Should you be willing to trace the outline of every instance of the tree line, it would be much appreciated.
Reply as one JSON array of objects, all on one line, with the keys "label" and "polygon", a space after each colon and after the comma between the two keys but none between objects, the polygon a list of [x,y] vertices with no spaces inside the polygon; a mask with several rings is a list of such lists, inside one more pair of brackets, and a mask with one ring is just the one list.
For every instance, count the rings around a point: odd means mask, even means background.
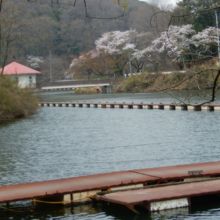
[{"label": "tree line", "polygon": [[[220,30],[216,26],[216,19],[220,19],[219,10],[213,0],[211,4],[204,4],[204,1],[193,1],[192,5],[187,1],[181,1],[173,12],[169,12],[157,11],[151,18],[151,24],[153,28],[153,21],[155,18],[155,30],[161,29],[156,33],[149,31],[138,32],[134,29],[123,31],[113,31],[105,33],[95,41],[95,46],[93,50],[74,59],[72,63],[70,72],[76,77],[83,74],[89,77],[93,74],[115,76],[120,77],[128,73],[138,73],[147,70],[152,72],[180,69],[186,68],[213,58],[218,56],[218,47]],[[204,19],[205,15],[208,19]]]},{"label": "tree line", "polygon": [[[70,62],[72,58],[77,56],[83,52],[91,50],[94,46],[95,40],[101,36],[105,32],[116,30],[126,30],[132,28],[142,32],[150,29],[148,21],[154,12],[158,10],[156,6],[152,6],[137,0],[129,0],[127,9],[122,5],[115,4],[116,2],[112,0],[95,0],[87,1],[87,17],[85,13],[85,7],[83,1],[65,0],[54,1],[50,0],[1,0],[0,27],[0,66],[3,66],[5,63],[15,59],[26,62],[26,56],[35,56],[44,57],[46,63],[49,63],[49,53],[53,54],[54,63],[59,63],[61,67],[65,62]],[[123,12],[123,16],[117,19],[112,19],[122,14]],[[46,69],[46,64],[40,68]],[[67,63],[64,69],[67,68]]]}]

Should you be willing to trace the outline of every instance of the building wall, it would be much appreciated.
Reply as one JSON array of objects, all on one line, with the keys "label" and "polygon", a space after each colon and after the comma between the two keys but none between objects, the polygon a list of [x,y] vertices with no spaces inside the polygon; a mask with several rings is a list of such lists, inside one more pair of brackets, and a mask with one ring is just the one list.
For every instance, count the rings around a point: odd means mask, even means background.
[{"label": "building wall", "polygon": [[18,86],[21,88],[36,88],[36,75],[22,75],[15,77],[17,78]]}]

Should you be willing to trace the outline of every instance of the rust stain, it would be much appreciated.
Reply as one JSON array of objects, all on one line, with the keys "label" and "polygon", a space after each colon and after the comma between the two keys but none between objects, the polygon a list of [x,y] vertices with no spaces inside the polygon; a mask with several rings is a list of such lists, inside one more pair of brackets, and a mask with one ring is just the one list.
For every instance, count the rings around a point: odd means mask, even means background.
[{"label": "rust stain", "polygon": [[[220,176],[220,161],[218,162],[203,163],[184,165],[174,166],[144,169],[124,171],[118,172],[99,174],[87,176],[67,178],[68,179],[61,179],[46,181],[30,183],[18,184],[14,185],[0,186],[0,203],[32,199],[37,197],[41,197],[47,195],[51,195],[64,194],[76,192],[82,192],[92,190],[105,190],[114,187],[130,185],[142,183],[145,184],[155,181],[167,180],[167,181],[175,179],[175,180],[189,177],[196,176]],[[201,172],[192,172],[193,171],[203,171]]]},{"label": "rust stain", "polygon": [[147,203],[158,201],[169,200],[181,198],[185,198],[198,196],[216,194],[220,194],[220,180],[208,180],[210,181],[196,182],[183,184],[166,186],[163,187],[159,187],[144,189],[127,191],[108,194],[101,196],[98,197],[99,200],[127,206],[129,205],[133,205],[140,204],[144,202],[149,202]]}]

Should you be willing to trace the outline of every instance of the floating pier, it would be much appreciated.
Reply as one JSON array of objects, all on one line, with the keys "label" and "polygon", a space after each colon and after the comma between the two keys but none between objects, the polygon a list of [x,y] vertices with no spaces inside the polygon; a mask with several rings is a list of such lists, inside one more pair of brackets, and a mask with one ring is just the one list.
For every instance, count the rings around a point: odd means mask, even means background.
[{"label": "floating pier", "polygon": [[87,202],[97,201],[123,205],[133,210],[138,206],[143,206],[152,211],[160,210],[170,208],[176,208],[190,205],[190,199],[195,196],[220,194],[220,162],[212,162],[208,163],[201,163],[185,165],[163,167],[155,168],[139,169],[126,171],[98,174],[86,176],[29,183],[0,186],[0,203],[9,205],[14,202],[25,201],[33,201],[34,204],[47,204],[72,205]]},{"label": "floating pier", "polygon": [[121,103],[117,103],[113,102],[114,103],[106,102],[90,102],[92,103],[84,102],[42,102],[38,104],[41,107],[65,107],[92,108],[113,109],[146,109],[153,110],[153,109],[160,110],[172,110],[193,111],[220,111],[220,105],[216,104],[196,105],[174,104],[173,103],[169,104],[163,104],[161,103],[157,104],[149,103],[151,104],[143,103],[124,103],[126,102]]},{"label": "floating pier", "polygon": [[185,183],[160,187],[151,188],[118,192],[111,193],[97,197],[98,200],[103,201],[110,203],[122,205],[131,209],[135,211],[136,206],[140,207],[145,208],[149,211],[158,211],[167,209],[187,207],[191,205],[191,198],[211,195],[215,194],[220,195],[220,179],[216,180],[202,181],[197,182]]}]

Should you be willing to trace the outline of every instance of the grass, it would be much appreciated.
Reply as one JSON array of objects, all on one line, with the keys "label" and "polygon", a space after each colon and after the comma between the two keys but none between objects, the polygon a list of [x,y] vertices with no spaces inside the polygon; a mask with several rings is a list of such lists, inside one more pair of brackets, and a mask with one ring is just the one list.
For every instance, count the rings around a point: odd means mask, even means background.
[{"label": "grass", "polygon": [[26,89],[19,89],[15,82],[6,77],[0,76],[0,123],[3,123],[17,119],[29,116],[35,112],[38,106],[38,102],[37,98],[32,95],[30,91]]},{"label": "grass", "polygon": [[96,94],[101,92],[99,87],[87,87],[85,88],[78,88],[74,89],[75,94]]},{"label": "grass", "polygon": [[213,73],[208,70],[197,74],[194,73],[199,71],[182,73],[162,74],[157,74],[143,73],[139,75],[129,77],[129,78],[123,80],[115,87],[115,91],[118,92],[158,92],[166,90],[168,91],[175,90],[195,90],[208,89],[212,86],[213,82]]}]

